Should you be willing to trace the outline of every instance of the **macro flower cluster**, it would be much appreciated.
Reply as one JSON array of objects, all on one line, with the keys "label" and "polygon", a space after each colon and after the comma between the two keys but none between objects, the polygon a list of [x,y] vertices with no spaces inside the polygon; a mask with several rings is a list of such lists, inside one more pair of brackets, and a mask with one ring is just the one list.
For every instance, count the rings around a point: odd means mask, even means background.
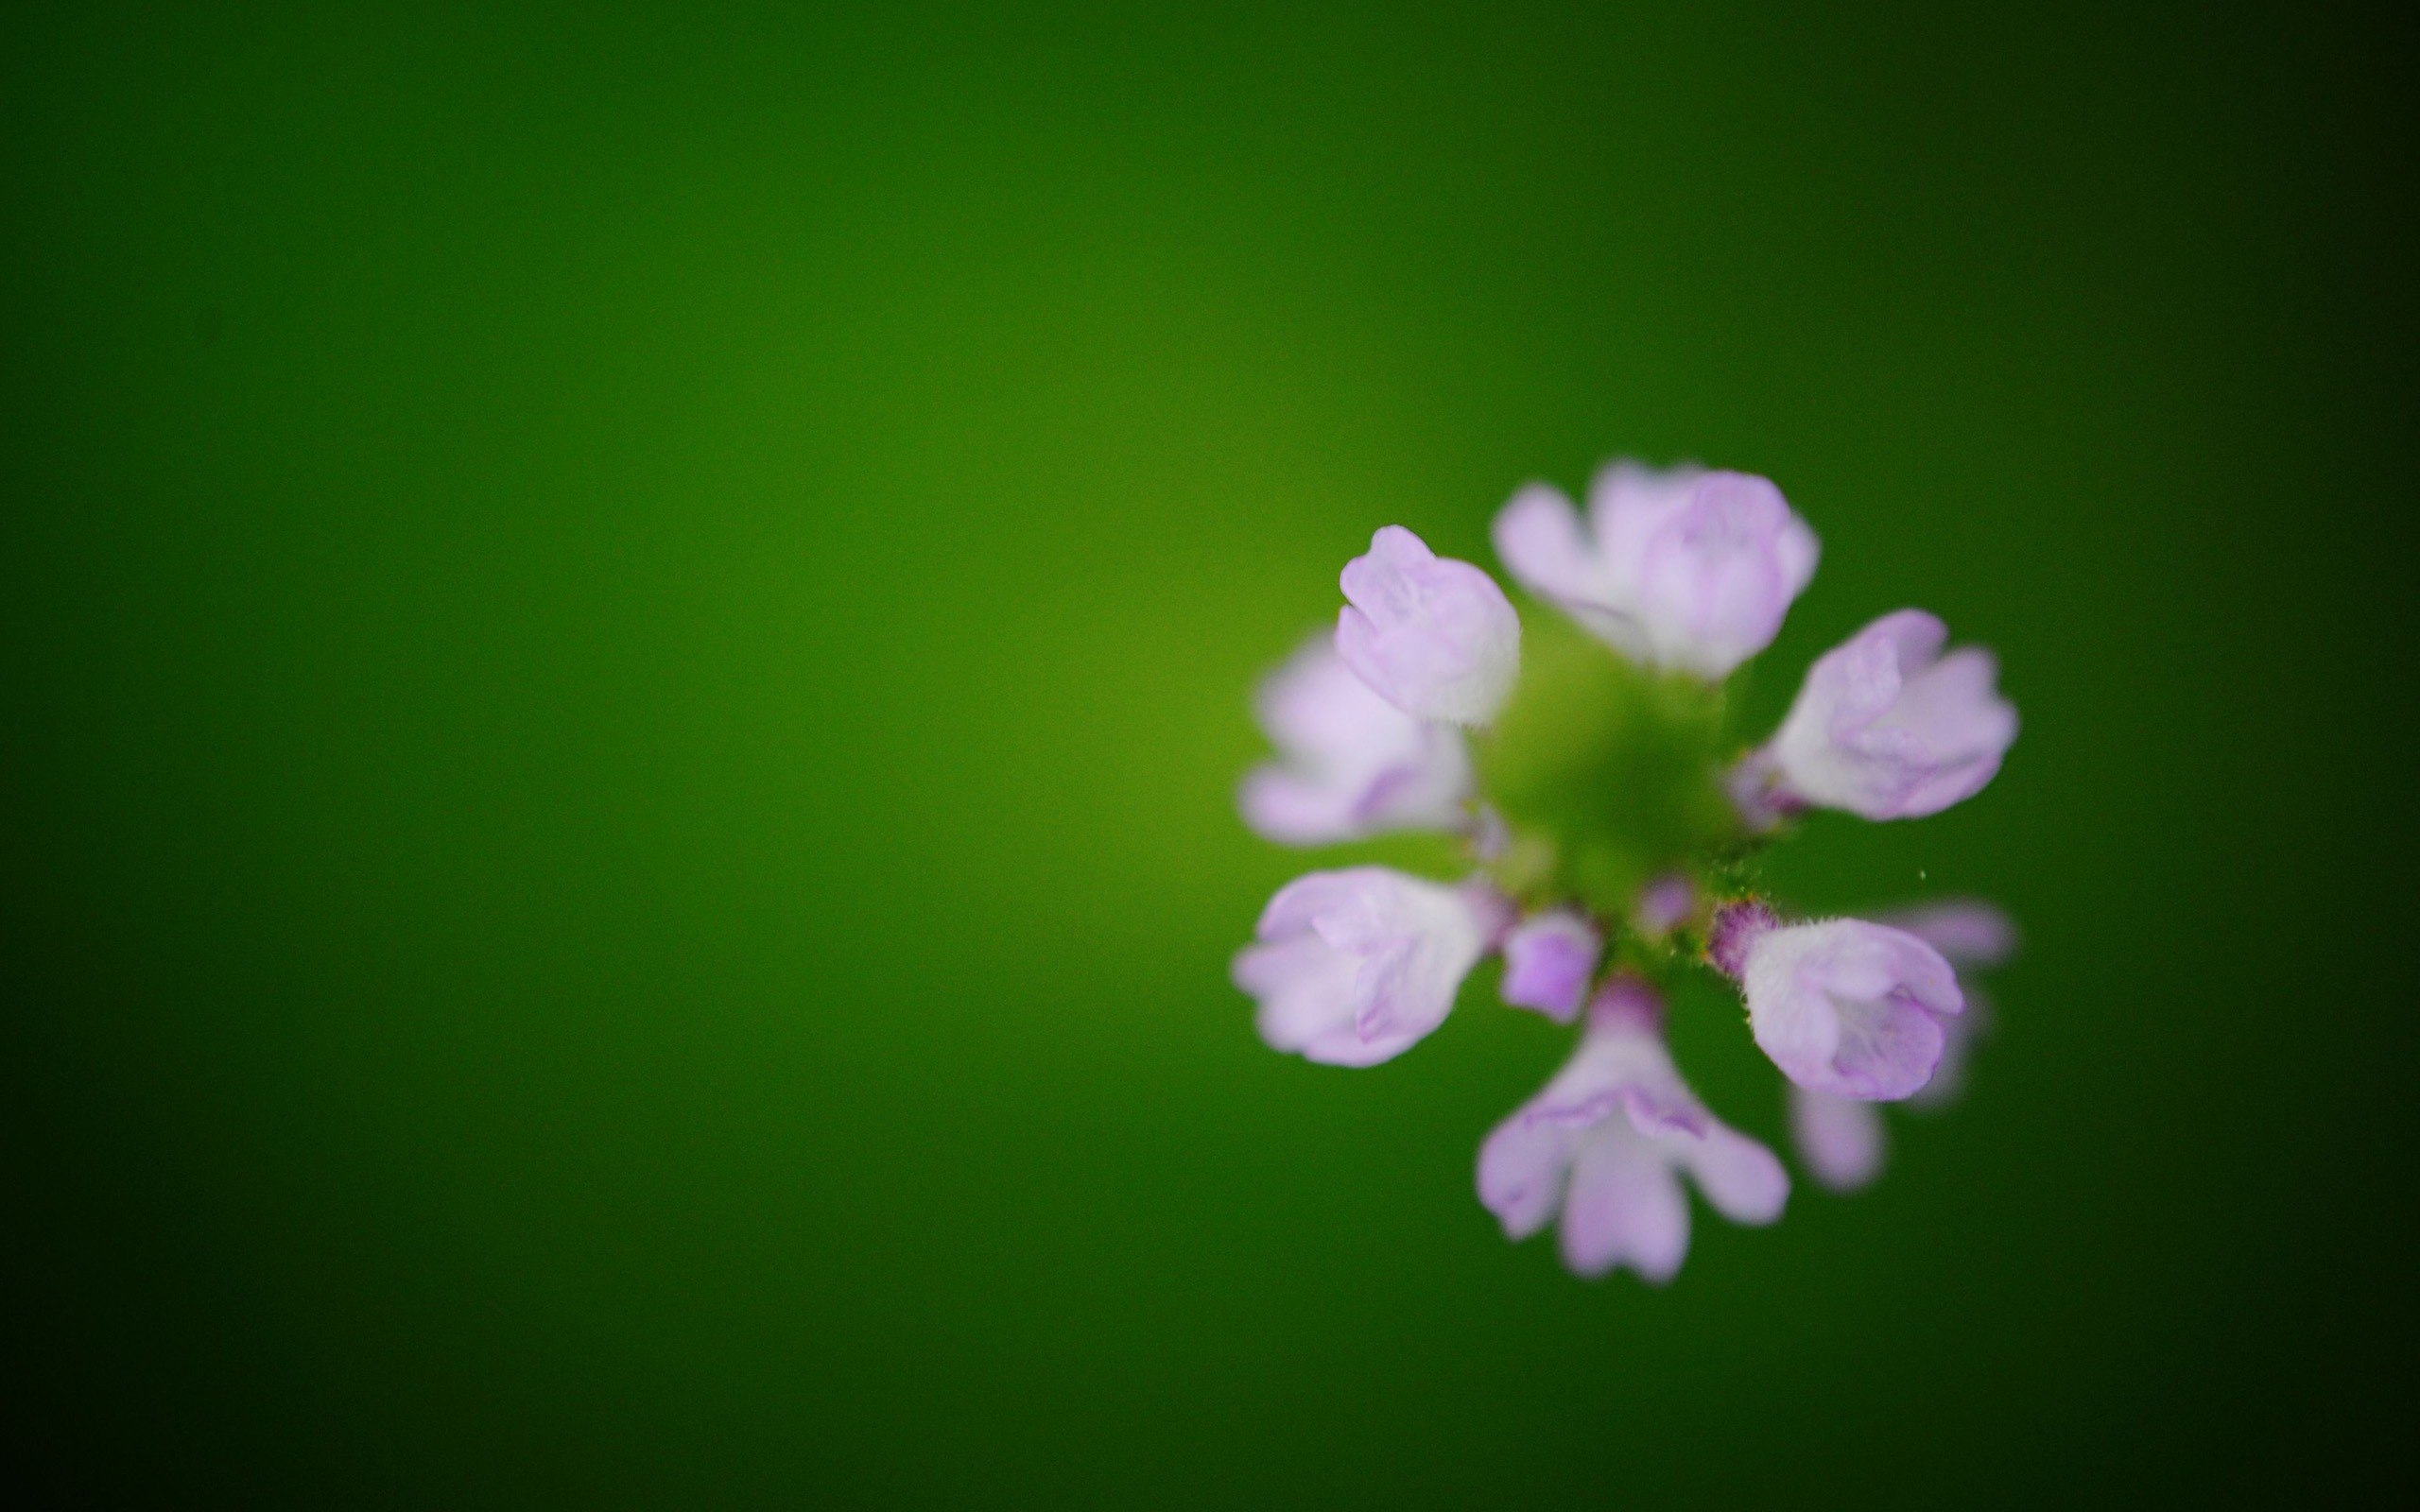
[{"label": "macro flower cluster", "polygon": [[1515,1241],[1554,1226],[1568,1267],[1589,1277],[1623,1266],[1658,1284],[1676,1274],[1689,1244],[1688,1185],[1732,1222],[1765,1225],[1781,1215],[1790,1178],[1771,1149],[1720,1121],[1686,1085],[1665,1039],[1668,998],[1687,973],[1713,971],[1736,986],[1753,1040],[1788,1080],[1792,1142],[1816,1180],[1847,1191],[1874,1178],[1887,1152],[1881,1103],[1938,1104],[1953,1093],[1985,1005],[1973,977],[2010,954],[2013,927],[1989,904],[1959,900],[1872,919],[1788,917],[1758,885],[1755,859],[1807,809],[1835,808],[1876,821],[1924,817],[1973,796],[1993,779],[2018,729],[1988,650],[1951,646],[1943,622],[1912,608],[1883,615],[1814,662],[1777,730],[1752,746],[1729,729],[1733,675],[1770,644],[1818,564],[1819,541],[1770,480],[1737,472],[1614,462],[1593,479],[1584,513],[1550,486],[1524,487],[1496,514],[1491,539],[1507,575],[1537,603],[1526,619],[1486,570],[1435,554],[1409,529],[1388,525],[1342,571],[1340,618],[1263,681],[1255,712],[1277,754],[1245,778],[1238,800],[1247,824],[1274,842],[1314,848],[1421,831],[1452,837],[1465,875],[1441,881],[1374,864],[1310,872],[1277,892],[1232,970],[1267,1044],[1319,1063],[1366,1068],[1403,1054],[1444,1022],[1473,969],[1496,955],[1502,1002],[1579,1030],[1569,1060],[1479,1145],[1478,1197]]}]

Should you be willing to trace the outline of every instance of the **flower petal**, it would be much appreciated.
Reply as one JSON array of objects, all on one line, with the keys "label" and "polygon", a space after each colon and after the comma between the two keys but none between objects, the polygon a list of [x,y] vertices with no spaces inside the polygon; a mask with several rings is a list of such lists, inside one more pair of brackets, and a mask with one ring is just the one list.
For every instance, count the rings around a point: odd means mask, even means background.
[{"label": "flower petal", "polygon": [[1834,1191],[1848,1192],[1866,1186],[1879,1174],[1888,1145],[1880,1111],[1873,1104],[1792,1085],[1789,1088],[1790,1126],[1799,1153],[1819,1182]]},{"label": "flower petal", "polygon": [[1569,1022],[1576,1017],[1585,996],[1603,945],[1599,934],[1585,917],[1568,908],[1534,914],[1510,932],[1503,944],[1506,968],[1499,994],[1507,1004],[1539,1010],[1558,1022]]},{"label": "flower petal", "polygon": [[1912,935],[1928,944],[1955,967],[1984,970],[2000,964],[2014,954],[2017,941],[2016,926],[2005,912],[1989,902],[1974,899],[1954,899],[1880,916],[1876,920]]},{"label": "flower petal", "polygon": [[1596,553],[1570,501],[1558,489],[1534,482],[1518,490],[1491,522],[1491,540],[1497,556],[1514,580],[1532,592],[1557,601],[1606,601],[1606,589]]},{"label": "flower petal", "polygon": [[1579,1275],[1594,1277],[1624,1264],[1651,1283],[1664,1284],[1678,1272],[1688,1247],[1689,1214],[1680,1181],[1652,1142],[1636,1133],[1624,1120],[1603,1124],[1581,1140],[1572,1169],[1559,1230],[1560,1246],[1567,1266]]},{"label": "flower petal", "polygon": [[1714,471],[1698,476],[1685,503],[1676,509],[1659,496],[1651,525],[1628,525],[1619,538],[1636,544],[1612,565],[1630,581],[1634,605],[1655,641],[1658,662],[1718,679],[1771,643],[1790,604],[1811,577],[1819,549],[1814,537],[1769,480],[1749,474]]},{"label": "flower petal", "polygon": [[1781,1215],[1789,1189],[1789,1176],[1778,1159],[1761,1143],[1716,1122],[1702,1139],[1675,1143],[1671,1149],[1713,1208],[1733,1222],[1751,1225],[1771,1224]]},{"label": "flower petal", "polygon": [[1448,887],[1376,866],[1311,873],[1282,887],[1264,911],[1256,932],[1260,942],[1238,954],[1233,970],[1237,987],[1260,1001],[1256,1022],[1270,1044],[1320,1062],[1358,1066],[1390,1059],[1435,1029],[1450,1012],[1461,980],[1503,926],[1510,907],[1484,886]]},{"label": "flower petal", "polygon": [[1499,1220],[1509,1239],[1519,1241],[1544,1228],[1561,1207],[1566,1179],[1580,1131],[1564,1124],[1515,1114],[1497,1125],[1482,1144],[1477,1169],[1477,1186],[1481,1202]]}]

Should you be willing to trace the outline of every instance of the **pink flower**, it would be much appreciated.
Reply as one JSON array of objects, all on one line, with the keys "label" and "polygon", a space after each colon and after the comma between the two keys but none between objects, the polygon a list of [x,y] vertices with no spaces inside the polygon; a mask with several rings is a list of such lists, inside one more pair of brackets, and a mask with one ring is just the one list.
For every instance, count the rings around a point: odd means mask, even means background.
[{"label": "pink flower", "polygon": [[1497,553],[1517,582],[1554,603],[1597,636],[1643,664],[1685,670],[1718,679],[1771,643],[1789,605],[1811,578],[1820,553],[1816,538],[1770,481],[1749,474],[1682,468],[1659,472],[1624,460],[1601,469],[1592,483],[1585,525],[1563,493],[1541,483],[1525,487],[1498,512],[1492,534]]},{"label": "pink flower", "polygon": [[1479,1197],[1516,1242],[1558,1218],[1563,1259],[1575,1273],[1593,1277],[1623,1265],[1659,1285],[1677,1274],[1688,1246],[1689,1213],[1680,1177],[1686,1174],[1717,1211],[1737,1222],[1762,1225],[1778,1218],[1789,1190],[1787,1174],[1768,1148],[1715,1120],[1681,1079],[1661,1037],[1661,1000],[1634,978],[1616,978],[1590,1005],[1588,1027],[1575,1055],[1541,1092],[1492,1131],[1480,1149],[1477,1176]]},{"label": "pink flower", "polygon": [[1233,964],[1234,981],[1258,1003],[1257,1028],[1270,1047],[1333,1065],[1367,1066],[1394,1057],[1436,1028],[1451,1010],[1461,980],[1511,921],[1511,906],[1483,884],[1444,886],[1378,866],[1305,874],[1280,890],[1266,907],[1256,928],[1257,942],[1239,953]]},{"label": "pink flower", "polygon": [[1784,927],[1757,904],[1734,904],[1718,915],[1709,954],[1717,966],[1741,982],[1754,1040],[1791,1080],[1809,1090],[1873,1102],[1906,1099],[1927,1083],[1944,1055],[1945,1022],[1961,1012],[1964,1002],[1952,969],[1932,947],[1910,933],[1849,918]]},{"label": "pink flower", "polygon": [[1348,606],[1340,612],[1335,644],[1346,663],[1374,691],[1413,717],[1468,725],[1486,724],[1509,698],[1519,669],[1519,619],[1499,587],[1481,570],[1466,562],[1435,557],[1412,531],[1389,525],[1374,534],[1370,552],[1348,562],[1340,577]]},{"label": "pink flower", "polygon": [[[1965,1005],[1961,1013],[1942,1021],[1943,1053],[1928,1081],[1907,1100],[1911,1107],[1938,1108],[1953,1100],[1962,1087],[1964,1059],[1975,1039],[1988,1027],[1989,1001],[1972,973],[2000,963],[2014,949],[2014,927],[2000,910],[1980,901],[1958,900],[1884,915],[1879,921],[1912,935],[1934,948],[1955,969]],[[1879,1173],[1888,1150],[1888,1138],[1878,1108],[1872,1103],[1789,1084],[1789,1123],[1799,1153],[1820,1183],[1838,1191],[1852,1191],[1870,1183]]]},{"label": "pink flower", "polygon": [[1775,737],[1733,777],[1733,795],[1752,819],[1761,822],[1798,807],[1841,808],[1873,820],[1915,817],[1936,813],[1979,792],[1994,776],[2017,731],[2016,711],[1995,689],[1996,663],[1989,651],[1970,646],[1942,655],[1948,635],[1942,622],[1922,610],[1909,610],[1883,616],[1815,662]]}]

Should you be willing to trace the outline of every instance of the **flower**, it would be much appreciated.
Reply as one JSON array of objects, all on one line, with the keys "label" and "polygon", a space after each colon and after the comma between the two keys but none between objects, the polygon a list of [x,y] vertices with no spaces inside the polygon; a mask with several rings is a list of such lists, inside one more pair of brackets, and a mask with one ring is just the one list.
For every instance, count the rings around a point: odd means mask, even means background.
[{"label": "flower", "polygon": [[1782,813],[1808,805],[1843,809],[1872,820],[1915,817],[1936,813],[1979,792],[1995,775],[2018,729],[2014,708],[1995,691],[1996,662],[1989,651],[1969,645],[1942,656],[1948,633],[1940,620],[1921,610],[1906,610],[1883,616],[1815,662],[1775,737],[1734,774],[1733,795],[1753,819],[1765,824]]},{"label": "flower", "polygon": [[1709,954],[1717,966],[1741,981],[1754,1040],[1790,1079],[1808,1090],[1870,1101],[1895,1101],[1925,1086],[1944,1056],[1944,1022],[1961,1011],[1964,1003],[1952,969],[1930,945],[1904,931],[1851,918],[1782,927],[1760,904],[1729,905],[1717,917]]},{"label": "flower", "polygon": [[1257,1028],[1270,1046],[1322,1063],[1366,1067],[1393,1057],[1435,1029],[1449,1013],[1461,979],[1510,922],[1510,906],[1482,883],[1450,887],[1376,866],[1305,874],[1281,889],[1264,909],[1256,928],[1257,943],[1241,951],[1233,963],[1233,979],[1258,1003]]},{"label": "flower", "polygon": [[1498,512],[1492,533],[1495,549],[1517,582],[1554,603],[1591,632],[1644,665],[1677,668],[1717,680],[1771,643],[1790,603],[1810,580],[1819,556],[1818,540],[1770,481],[1749,474],[1682,467],[1662,472],[1622,460],[1600,470],[1592,483],[1585,526],[1564,495],[1543,483],[1526,486]]},{"label": "flower", "polygon": [[1520,627],[1517,616],[1500,588],[1481,570],[1466,562],[1436,557],[1411,530],[1389,525],[1374,533],[1369,553],[1347,563],[1340,576],[1348,606],[1340,611],[1336,648],[1363,682],[1399,709],[1417,717],[1468,725],[1486,724],[1509,696],[1518,671]]},{"label": "flower", "polygon": [[1350,670],[1334,647],[1332,635],[1314,637],[1263,681],[1255,696],[1255,715],[1280,754],[1249,773],[1238,795],[1239,807],[1249,826],[1266,838],[1292,845],[1321,845],[1404,830],[1447,830],[1464,827],[1473,777],[1465,743],[1454,727],[1413,718],[1373,692]]},{"label": "flower", "polygon": [[1779,1216],[1789,1188],[1787,1174],[1769,1149],[1715,1120],[1681,1079],[1661,1037],[1661,1002],[1643,982],[1623,976],[1609,983],[1590,1005],[1588,1027],[1576,1053],[1543,1091],[1492,1131],[1480,1148],[1476,1177],[1480,1198],[1513,1241],[1532,1235],[1559,1215],[1562,1256],[1573,1272],[1593,1278],[1622,1264],[1659,1285],[1675,1276],[1686,1253],[1690,1215],[1679,1177],[1685,1172],[1718,1211],[1740,1224],[1768,1224]]},{"label": "flower", "polygon": [[1564,907],[1534,914],[1515,927],[1502,944],[1506,966],[1499,994],[1507,1004],[1539,1010],[1557,1022],[1569,1022],[1577,1016],[1602,948],[1601,935],[1582,913]]},{"label": "flower", "polygon": [[[1941,1022],[1944,1050],[1928,1081],[1908,1099],[1910,1106],[1936,1108],[1953,1100],[1962,1087],[1963,1060],[1975,1039],[1988,1027],[1989,999],[1972,978],[1973,971],[2001,963],[2014,948],[2014,927],[1999,909],[1979,901],[1960,899],[1882,916],[1878,921],[1902,930],[1931,945],[1954,969],[1964,1003],[1963,1011]],[[1789,1119],[1794,1143],[1819,1182],[1837,1191],[1851,1191],[1868,1184],[1880,1171],[1889,1143],[1878,1108],[1871,1103],[1790,1084]]]}]

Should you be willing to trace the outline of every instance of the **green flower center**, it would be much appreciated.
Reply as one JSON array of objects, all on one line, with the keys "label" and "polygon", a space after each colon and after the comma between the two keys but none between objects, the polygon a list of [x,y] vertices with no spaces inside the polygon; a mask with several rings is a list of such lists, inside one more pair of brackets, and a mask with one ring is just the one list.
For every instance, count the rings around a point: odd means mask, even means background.
[{"label": "green flower center", "polygon": [[1728,685],[1712,685],[1685,674],[1648,672],[1550,610],[1534,607],[1525,613],[1521,676],[1510,705],[1473,743],[1484,795],[1511,831],[1511,844],[1490,869],[1500,888],[1528,902],[1573,898],[1603,916],[1625,918],[1648,880],[1676,870],[1706,883],[1756,847],[1720,785],[1721,773],[1739,751],[1728,722]]}]

